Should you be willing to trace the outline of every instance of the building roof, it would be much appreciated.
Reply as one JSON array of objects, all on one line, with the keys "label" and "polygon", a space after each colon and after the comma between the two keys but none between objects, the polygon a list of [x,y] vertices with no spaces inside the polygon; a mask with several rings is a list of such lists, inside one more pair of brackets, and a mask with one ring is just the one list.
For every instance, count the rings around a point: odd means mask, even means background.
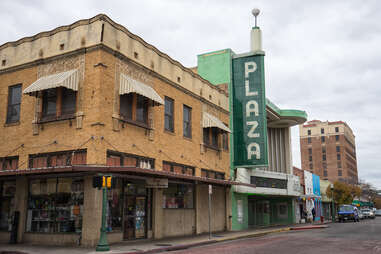
[{"label": "building roof", "polygon": [[[73,52],[80,49],[94,47],[98,45],[103,45],[126,56],[150,69],[150,63],[137,60],[125,53],[132,49],[124,44],[127,39],[135,41],[133,45],[146,52],[152,60],[161,59],[167,64],[176,66],[176,71],[160,71],[159,74],[196,94],[202,97],[208,102],[210,102],[228,111],[228,101],[226,92],[222,89],[213,85],[207,80],[203,78],[191,69],[184,66],[180,63],[147,42],[137,35],[132,33],[123,26],[113,21],[106,14],[99,14],[94,17],[77,21],[69,25],[61,26],[49,31],[39,33],[35,35],[22,38],[16,41],[8,42],[0,45],[0,60],[5,60],[7,64],[0,66],[0,73],[8,71],[35,63],[42,59],[46,59],[60,55]],[[197,82],[185,81],[188,76],[198,80]],[[201,84],[201,91],[204,89],[203,93],[198,91],[198,84]],[[59,50],[61,40],[64,48]],[[182,77],[183,73],[187,73],[187,77]],[[27,54],[20,54],[20,52],[27,52]],[[209,93],[204,90],[207,88]],[[212,93],[212,97],[208,96]]]}]

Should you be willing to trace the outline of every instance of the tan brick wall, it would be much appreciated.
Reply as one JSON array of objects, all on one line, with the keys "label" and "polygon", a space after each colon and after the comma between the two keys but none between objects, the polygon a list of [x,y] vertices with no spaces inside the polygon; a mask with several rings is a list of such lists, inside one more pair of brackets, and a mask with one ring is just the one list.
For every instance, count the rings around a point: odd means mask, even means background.
[{"label": "tan brick wall", "polygon": [[[200,100],[167,83],[158,75],[154,75],[135,64],[123,62],[125,69],[136,78],[147,77],[145,81],[155,89],[162,98],[168,96],[175,100],[175,130],[173,134],[164,131],[164,106],[154,106],[153,120],[154,136],[151,141],[145,129],[133,125],[120,123],[120,132],[113,131],[112,125],[113,103],[115,103],[114,89],[116,76],[121,72],[116,70],[117,65],[121,64],[119,60],[107,52],[98,50],[85,54],[85,74],[82,87],[83,91],[81,103],[84,116],[83,129],[76,129],[75,120],[70,120],[41,124],[38,135],[33,135],[32,128],[36,98],[28,95],[23,95],[22,100],[20,124],[15,126],[0,127],[5,135],[0,135],[0,157],[5,156],[20,155],[19,164],[21,169],[25,169],[28,165],[27,160],[29,154],[77,149],[92,136],[96,137],[80,148],[88,148],[87,163],[105,165],[107,149],[140,155],[156,159],[155,166],[157,170],[161,170],[163,160],[171,161],[197,167],[196,175],[200,175],[200,168],[205,168],[225,172],[229,178],[229,155],[228,151],[219,152],[209,149],[202,155],[200,147],[202,140],[202,110],[206,110],[218,116],[223,122],[228,123],[228,114],[212,106],[208,106]],[[1,102],[0,109],[0,117],[5,123],[7,102],[8,86],[23,83],[23,90],[37,79],[37,68],[33,67],[9,73],[1,74],[0,85]],[[184,138],[182,130],[182,104],[192,107],[192,139]],[[74,56],[46,64],[53,66],[62,65],[67,69],[73,68]],[[11,152],[22,144],[25,145],[14,152]],[[97,63],[104,63],[104,67]],[[49,69],[49,65],[44,68]],[[58,144],[53,144],[54,140]],[[100,137],[104,137],[103,141]]]}]

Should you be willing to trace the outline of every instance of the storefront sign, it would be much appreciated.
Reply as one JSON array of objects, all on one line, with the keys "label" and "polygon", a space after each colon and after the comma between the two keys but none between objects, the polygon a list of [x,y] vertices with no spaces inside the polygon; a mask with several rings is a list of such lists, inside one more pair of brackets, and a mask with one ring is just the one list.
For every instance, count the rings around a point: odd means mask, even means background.
[{"label": "storefront sign", "polygon": [[150,178],[146,179],[146,188],[168,188],[168,179],[160,178]]},{"label": "storefront sign", "polygon": [[256,187],[272,188],[283,189],[287,189],[287,180],[283,179],[269,178],[263,177],[251,176],[250,183],[256,185]]},{"label": "storefront sign", "polygon": [[264,76],[264,55],[250,55],[234,58],[233,61],[233,123],[234,145],[234,155],[233,162],[235,167],[268,166],[267,141],[266,103]]}]

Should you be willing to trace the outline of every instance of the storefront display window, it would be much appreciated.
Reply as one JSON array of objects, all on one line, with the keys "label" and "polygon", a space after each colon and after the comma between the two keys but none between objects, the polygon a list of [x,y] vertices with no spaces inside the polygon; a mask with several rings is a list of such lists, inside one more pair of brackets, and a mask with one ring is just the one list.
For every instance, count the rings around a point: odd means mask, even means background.
[{"label": "storefront display window", "polygon": [[41,179],[31,180],[29,183],[29,197],[28,202],[27,225],[26,232],[32,232],[54,233],[73,232],[80,232],[82,228],[82,217],[83,207],[84,189],[83,178],[49,178],[47,179]]},{"label": "storefront display window", "polygon": [[193,187],[192,185],[184,184],[169,184],[167,189],[164,190],[163,199],[163,208],[189,208],[193,209],[194,207],[194,194]]},{"label": "storefront display window", "polygon": [[119,230],[121,230],[122,226],[122,211],[123,207],[122,184],[122,179],[117,179],[116,185],[114,189],[108,190],[107,194],[108,198],[107,207],[107,231],[109,232]]},{"label": "storefront display window", "polygon": [[1,182],[0,180],[0,231],[10,231],[11,221],[12,216],[14,212],[15,204],[16,181],[5,181]]}]

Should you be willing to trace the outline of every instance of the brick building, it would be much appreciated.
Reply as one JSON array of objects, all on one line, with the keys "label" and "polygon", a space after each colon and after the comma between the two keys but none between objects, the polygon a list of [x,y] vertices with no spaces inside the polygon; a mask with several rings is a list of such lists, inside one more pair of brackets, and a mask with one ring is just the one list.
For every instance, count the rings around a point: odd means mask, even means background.
[{"label": "brick building", "polygon": [[323,179],[333,182],[338,180],[353,184],[357,184],[358,180],[358,176],[356,154],[355,137],[351,129],[346,123],[341,121],[331,122],[324,122],[317,120],[312,120],[299,127],[300,135],[301,165],[303,169],[318,175]]},{"label": "brick building", "polygon": [[18,242],[52,244],[74,244],[80,237],[83,246],[95,246],[100,235],[102,191],[92,187],[93,175],[101,173],[112,174],[117,180],[116,187],[108,193],[107,233],[109,242],[145,238],[159,238],[183,235],[199,234],[208,231],[208,184],[213,185],[212,204],[212,231],[230,230],[231,224],[229,149],[229,104],[226,92],[215,86],[107,17],[101,14],[89,19],[80,21],[13,42],[9,42],[0,46],[0,120],[4,123],[0,128],[0,241],[9,241],[11,218],[15,211],[19,211]]}]

